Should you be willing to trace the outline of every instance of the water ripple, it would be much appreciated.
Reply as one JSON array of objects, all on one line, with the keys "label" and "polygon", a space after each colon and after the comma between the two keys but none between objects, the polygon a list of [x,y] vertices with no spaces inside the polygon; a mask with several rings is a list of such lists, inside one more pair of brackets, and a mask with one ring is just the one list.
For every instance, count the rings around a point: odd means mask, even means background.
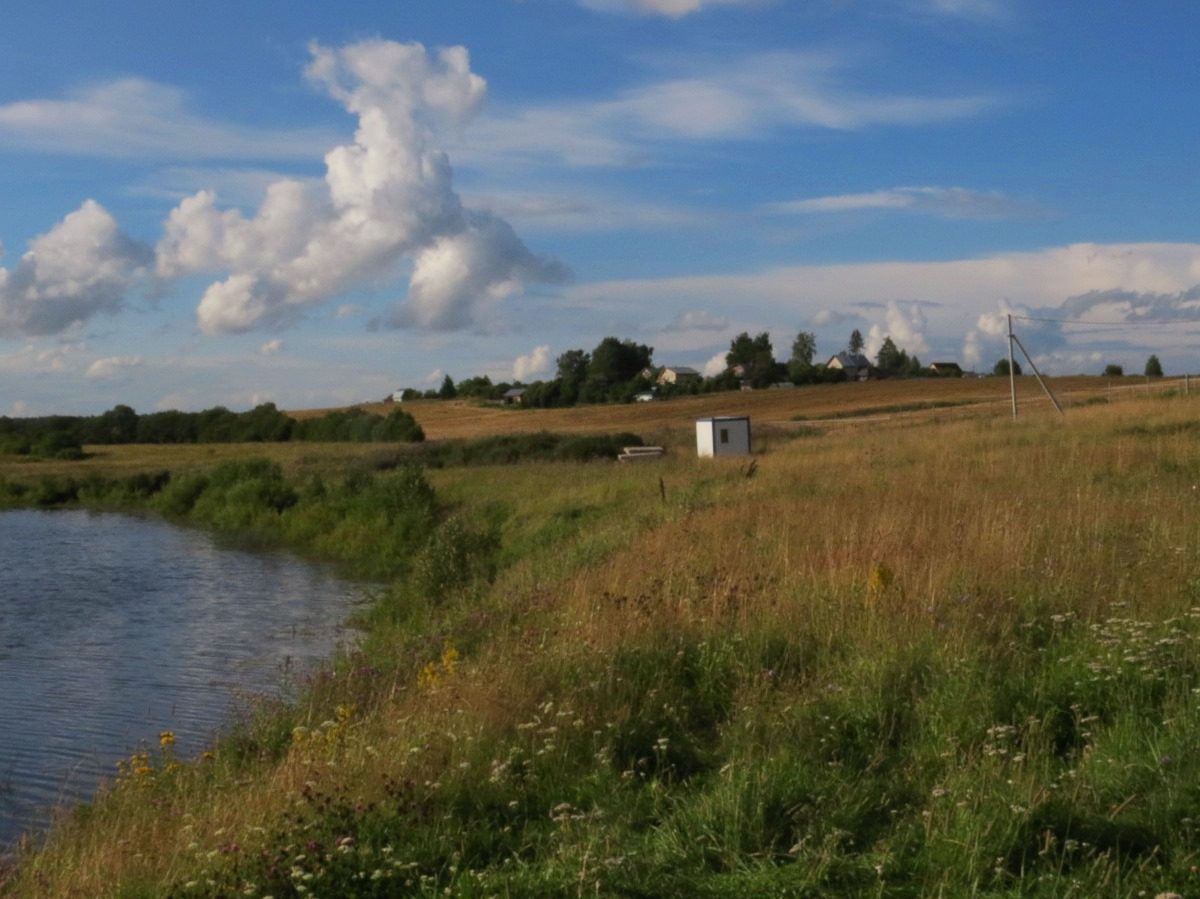
[{"label": "water ripple", "polygon": [[245,552],[217,545],[209,535],[147,519],[73,511],[0,513],[0,772],[0,847],[26,829],[44,826],[54,804],[89,797],[100,781],[116,774],[115,762],[144,746],[156,746],[160,730],[176,732],[176,751],[185,757],[199,753],[236,708],[238,694],[279,692],[295,672],[309,669],[349,636],[339,626],[364,591],[289,555]]}]

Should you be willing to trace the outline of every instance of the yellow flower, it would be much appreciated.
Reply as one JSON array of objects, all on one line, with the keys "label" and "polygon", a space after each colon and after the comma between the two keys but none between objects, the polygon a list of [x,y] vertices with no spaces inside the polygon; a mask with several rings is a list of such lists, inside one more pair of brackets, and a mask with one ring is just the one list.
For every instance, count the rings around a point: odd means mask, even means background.
[{"label": "yellow flower", "polygon": [[447,674],[453,674],[457,665],[459,658],[459,653],[452,643],[446,642],[441,659],[442,665]]},{"label": "yellow flower", "polygon": [[881,563],[875,566],[870,573],[868,580],[868,597],[873,601],[877,600],[888,592],[894,581],[896,575],[885,565]]},{"label": "yellow flower", "polygon": [[425,688],[435,686],[439,679],[437,666],[434,662],[430,662],[423,666],[418,675],[417,682],[419,687]]},{"label": "yellow flower", "polygon": [[175,744],[176,740],[174,733],[170,730],[160,731],[159,738],[160,747],[164,749],[171,747]]}]

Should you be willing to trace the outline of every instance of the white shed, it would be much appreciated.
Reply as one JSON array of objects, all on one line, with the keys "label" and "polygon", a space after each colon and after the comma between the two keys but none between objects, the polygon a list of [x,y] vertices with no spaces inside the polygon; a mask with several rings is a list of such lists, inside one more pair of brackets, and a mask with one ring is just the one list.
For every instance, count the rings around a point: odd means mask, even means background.
[{"label": "white shed", "polygon": [[697,453],[700,458],[727,455],[745,455],[751,452],[750,418],[745,416],[723,416],[696,420]]}]

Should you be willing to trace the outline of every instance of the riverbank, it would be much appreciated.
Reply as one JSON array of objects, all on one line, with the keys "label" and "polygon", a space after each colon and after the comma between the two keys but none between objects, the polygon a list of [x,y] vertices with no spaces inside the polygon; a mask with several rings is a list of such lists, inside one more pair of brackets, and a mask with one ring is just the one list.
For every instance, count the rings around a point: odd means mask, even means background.
[{"label": "riverbank", "polygon": [[[672,453],[659,465],[548,463],[322,476],[323,489],[253,466],[184,513],[209,527],[254,529],[388,571],[398,581],[368,617],[364,646],[317,678],[298,705],[268,708],[200,761],[177,759],[167,745],[61,824],[43,849],[26,853],[4,892],[13,895],[471,895],[1124,896],[1200,890],[1196,743],[1200,736],[1200,558],[1197,543],[1196,401],[1174,396],[1070,410],[1066,419],[896,421],[772,440],[755,469]],[[288,490],[297,501],[267,512]]]}]

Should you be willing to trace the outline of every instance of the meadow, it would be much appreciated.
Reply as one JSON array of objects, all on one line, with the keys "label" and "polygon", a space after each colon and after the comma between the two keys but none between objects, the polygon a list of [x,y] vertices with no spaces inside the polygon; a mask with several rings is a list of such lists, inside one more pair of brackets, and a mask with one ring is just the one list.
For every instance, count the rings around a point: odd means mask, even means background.
[{"label": "meadow", "polygon": [[[178,759],[169,736],[124,762],[95,803],[65,812],[45,842],[29,841],[0,876],[0,894],[16,896],[1108,896],[1200,893],[1200,419],[1200,396],[1113,390],[1095,378],[1055,384],[1074,404],[1062,418],[1030,402],[1017,422],[1009,420],[1005,384],[991,380],[825,386],[592,409],[525,411],[443,403],[406,403],[431,441],[536,431],[633,432],[670,450],[661,463],[543,462],[419,469],[377,446],[109,447],[81,462],[0,460],[4,485],[92,477],[69,501],[135,509],[293,545],[357,566],[382,582],[358,648],[312,676],[295,704],[261,703],[201,759]],[[693,417],[746,412],[765,427],[753,470],[744,459],[696,460],[689,444]]]}]

